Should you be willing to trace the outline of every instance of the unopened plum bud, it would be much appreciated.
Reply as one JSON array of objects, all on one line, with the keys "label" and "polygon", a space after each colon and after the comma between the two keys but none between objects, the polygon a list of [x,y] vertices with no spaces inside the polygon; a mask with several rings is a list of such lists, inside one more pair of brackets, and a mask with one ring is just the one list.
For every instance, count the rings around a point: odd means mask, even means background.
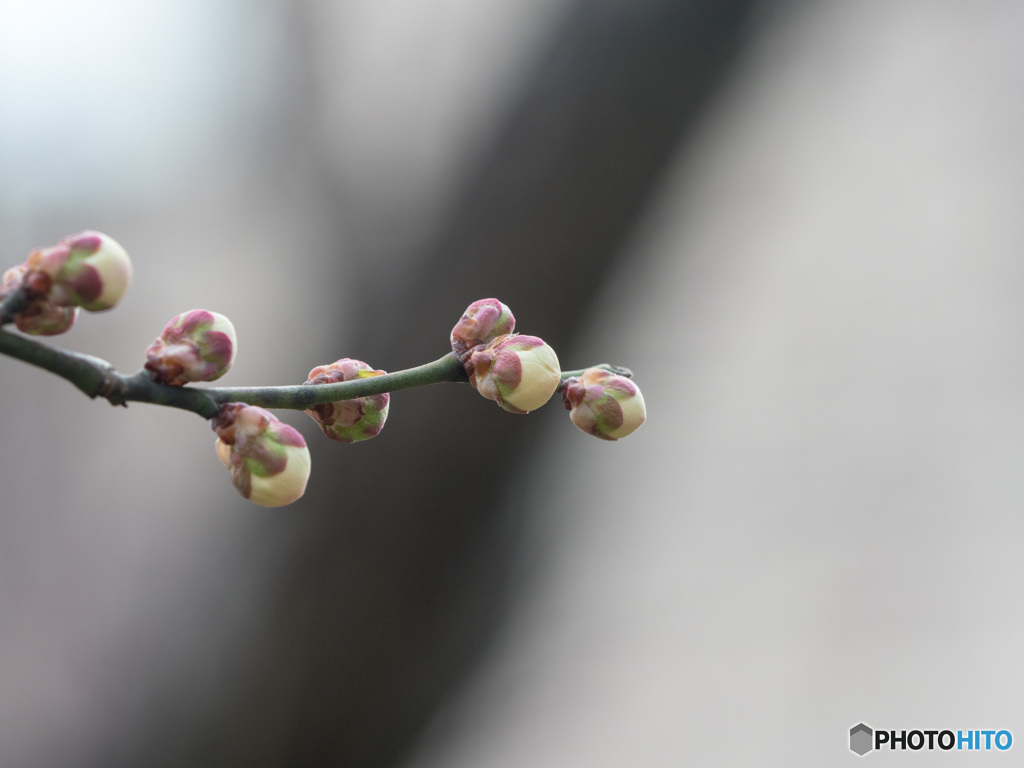
[{"label": "unopened plum bud", "polygon": [[304,493],[310,473],[311,465],[310,455],[304,439],[298,431],[280,421],[268,411],[260,407],[238,403],[230,403],[223,406],[213,425],[218,437],[215,448],[218,456],[229,470],[232,482],[243,497],[261,506],[276,507],[287,505],[299,499]]},{"label": "unopened plum bud", "polygon": [[639,388],[629,378],[598,368],[588,368],[581,376],[567,379],[562,386],[563,403],[570,412],[571,421],[581,430],[602,439],[613,441],[629,435],[642,425],[646,418],[645,402]]},{"label": "unopened plum bud", "polygon": [[78,307],[57,306],[45,301],[38,301],[32,303],[27,309],[15,316],[15,326],[24,333],[35,335],[50,336],[64,333],[74,325],[78,315]]},{"label": "unopened plum bud", "polygon": [[[26,334],[47,336],[64,333],[72,327],[78,315],[78,307],[57,305],[51,302],[45,293],[30,290],[26,295],[27,303],[13,318],[18,329]],[[9,269],[4,273],[0,287],[0,302],[21,289],[29,271],[26,263]],[[44,278],[43,282],[48,290],[49,280]]]},{"label": "unopened plum bud", "polygon": [[155,380],[169,385],[180,386],[189,382],[212,381],[221,377],[231,368],[237,352],[237,337],[235,329],[230,320],[222,314],[200,309],[194,309],[176,316],[168,322],[160,336],[147,348],[145,368],[152,372]]},{"label": "unopened plum bud", "polygon": [[544,405],[556,391],[560,382],[560,368],[557,356],[553,348],[537,337],[514,334],[495,338],[487,346],[474,348],[465,363],[470,382],[483,396],[496,402],[505,410],[515,413],[527,413]]},{"label": "unopened plum bud", "polygon": [[487,344],[497,337],[510,334],[515,330],[515,320],[509,308],[497,299],[489,298],[473,302],[466,310],[451,332],[451,342],[453,351],[460,356],[473,347]]},{"label": "unopened plum bud", "polygon": [[100,311],[113,308],[123,296],[132,278],[132,264],[124,248],[110,236],[94,231],[85,231],[61,239],[57,245],[32,252],[26,264],[29,270],[47,275],[51,279],[50,298],[54,304],[80,306],[89,311]]},{"label": "unopened plum bud", "polygon": [[[328,438],[348,443],[352,443],[374,437],[382,430],[389,411],[389,393],[384,393],[377,395],[365,396],[318,405],[306,411],[317,423]],[[315,367],[309,374],[305,385],[321,385],[367,378],[383,375],[384,371],[374,369],[364,362],[344,357],[329,365]]]}]

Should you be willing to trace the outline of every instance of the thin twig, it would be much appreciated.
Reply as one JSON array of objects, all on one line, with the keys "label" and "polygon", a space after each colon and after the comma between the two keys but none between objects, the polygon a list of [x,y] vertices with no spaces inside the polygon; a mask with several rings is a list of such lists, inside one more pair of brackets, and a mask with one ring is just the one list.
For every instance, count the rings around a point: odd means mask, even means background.
[{"label": "thin twig", "polygon": [[[128,375],[118,373],[110,363],[99,358],[50,346],[21,335],[0,330],[0,353],[42,368],[69,381],[90,398],[102,397],[114,405],[125,405],[129,402],[140,402],[173,407],[193,412],[204,418],[213,418],[223,403],[242,402],[268,408],[303,410],[326,403],[446,382],[467,382],[464,366],[452,352],[422,366],[357,380],[328,384],[261,387],[209,388],[171,386],[155,381],[149,371],[144,370]],[[627,376],[633,375],[628,369],[602,364],[596,367]],[[562,380],[582,374],[582,370],[562,372]]]},{"label": "thin twig", "polygon": [[[125,405],[129,402],[141,402],[188,410],[208,419],[218,414],[221,405],[230,402],[242,402],[267,408],[303,410],[326,403],[446,382],[464,382],[468,380],[463,366],[454,353],[449,353],[435,361],[413,368],[351,381],[317,385],[222,388],[202,388],[167,385],[156,381],[146,369],[130,375],[119,374],[110,363],[99,358],[46,345],[27,337],[0,329],[0,353],[42,368],[69,381],[90,398],[102,397],[114,405]],[[631,377],[630,369],[604,364],[594,367]],[[583,374],[583,369],[562,372],[562,381]]]}]

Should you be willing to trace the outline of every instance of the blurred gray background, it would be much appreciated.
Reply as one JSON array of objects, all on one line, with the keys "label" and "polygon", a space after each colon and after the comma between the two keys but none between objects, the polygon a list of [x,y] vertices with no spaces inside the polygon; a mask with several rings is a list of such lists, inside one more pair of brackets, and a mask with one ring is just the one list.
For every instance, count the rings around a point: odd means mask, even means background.
[{"label": "blurred gray background", "polygon": [[[347,355],[393,371],[443,355],[449,330],[470,300],[497,295],[514,309],[519,329],[554,343],[566,368],[606,361],[634,368],[648,404],[649,424],[617,445],[578,433],[556,401],[526,418],[509,416],[464,387],[448,385],[394,395],[388,429],[365,446],[328,443],[302,413],[284,414],[309,439],[314,470],[306,498],[278,511],[253,507],[237,496],[215,455],[209,426],[190,414],[140,405],[115,410],[16,360],[0,362],[0,765],[17,768],[98,766],[518,766],[839,765],[851,761],[846,732],[859,721],[884,729],[1007,729],[1024,739],[1024,625],[1017,586],[1023,582],[1024,316],[1018,294],[1024,275],[1024,5],[1010,0],[867,2],[347,0],[8,1],[0,5],[0,228],[8,265],[83,227],[109,232],[133,254],[136,282],[116,311],[85,317],[55,344],[101,356],[132,372],[170,315],[198,306],[226,313],[239,329],[240,356],[224,385],[300,383],[310,368]],[[932,753],[927,760],[968,764],[998,756]],[[871,761],[902,765],[908,754],[879,753]]]}]

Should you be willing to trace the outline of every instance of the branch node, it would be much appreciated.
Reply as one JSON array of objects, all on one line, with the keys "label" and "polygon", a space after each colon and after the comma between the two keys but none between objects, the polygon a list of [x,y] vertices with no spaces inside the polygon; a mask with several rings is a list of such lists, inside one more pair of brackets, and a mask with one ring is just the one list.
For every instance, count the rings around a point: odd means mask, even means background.
[{"label": "branch node", "polygon": [[111,364],[94,357],[93,362],[99,370],[101,378],[99,384],[93,397],[101,397],[107,400],[113,405],[121,405],[127,407],[122,378]]}]

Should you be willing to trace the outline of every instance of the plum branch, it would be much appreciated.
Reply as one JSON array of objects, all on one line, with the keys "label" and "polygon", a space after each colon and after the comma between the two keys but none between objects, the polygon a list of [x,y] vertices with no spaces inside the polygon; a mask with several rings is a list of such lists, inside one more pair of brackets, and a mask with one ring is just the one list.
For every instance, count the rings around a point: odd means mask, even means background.
[{"label": "plum branch", "polygon": [[[563,372],[555,351],[540,338],[516,333],[512,310],[495,298],[472,302],[450,333],[451,351],[436,360],[408,369],[388,373],[348,357],[312,369],[304,384],[285,386],[196,388],[188,384],[217,380],[232,366],[237,348],[236,332],[230,320],[215,312],[197,309],[173,317],[146,351],[144,369],[126,376],[100,358],[51,346],[28,337],[62,334],[76,322],[80,309],[99,312],[114,307],[132,280],[131,262],[123,248],[110,237],[90,230],[62,239],[57,245],[32,252],[26,262],[6,270],[0,283],[0,354],[23,361],[66,379],[90,398],[104,398],[114,405],[141,402],[187,410],[209,420],[217,436],[217,454],[229,470],[234,487],[247,499],[265,506],[282,506],[301,498],[310,473],[310,455],[302,434],[277,419],[268,409],[305,410],[329,439],[352,444],[379,435],[388,416],[391,392],[446,382],[467,383],[508,412],[525,415],[559,395],[574,424],[586,433],[611,442],[634,432],[646,419],[645,403],[629,369],[604,364]],[[2,329],[11,322],[26,336]]]}]

